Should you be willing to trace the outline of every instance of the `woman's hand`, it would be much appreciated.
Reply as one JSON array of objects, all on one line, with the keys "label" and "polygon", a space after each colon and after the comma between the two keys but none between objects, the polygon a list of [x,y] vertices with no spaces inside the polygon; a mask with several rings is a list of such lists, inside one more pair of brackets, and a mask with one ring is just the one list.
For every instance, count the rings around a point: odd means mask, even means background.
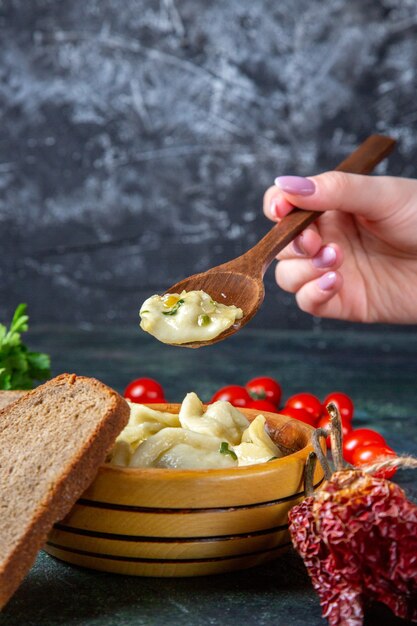
[{"label": "woman's hand", "polygon": [[403,178],[363,176],[332,171],[309,178],[286,176],[276,179],[276,185],[267,190],[264,197],[264,212],[271,220],[278,221],[295,207],[327,212],[309,227],[279,254],[276,275],[277,284],[285,290],[296,294],[297,303],[302,310],[316,316],[362,322],[417,323],[417,181]]}]

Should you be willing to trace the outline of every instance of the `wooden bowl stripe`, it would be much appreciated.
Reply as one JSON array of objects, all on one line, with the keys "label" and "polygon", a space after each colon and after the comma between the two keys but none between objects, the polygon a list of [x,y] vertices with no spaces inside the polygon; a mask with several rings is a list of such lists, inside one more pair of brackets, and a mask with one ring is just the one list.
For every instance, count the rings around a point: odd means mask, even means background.
[{"label": "wooden bowl stripe", "polygon": [[168,559],[173,560],[186,558],[204,558],[233,555],[256,552],[274,548],[288,541],[289,537],[288,527],[284,526],[261,533],[254,533],[241,536],[194,538],[179,538],[175,541],[166,542],[164,538],[139,538],[135,541],[120,539],[116,536],[108,537],[85,535],[79,535],[58,530],[52,532],[48,540],[50,545],[64,549],[74,549],[99,554],[110,554],[116,556],[129,556],[144,559]]},{"label": "wooden bowl stripe", "polygon": [[237,555],[233,558],[225,558],[221,560],[215,558],[206,560],[192,559],[188,562],[167,561],[156,559],[152,562],[148,562],[117,559],[111,559],[78,554],[50,546],[46,546],[47,552],[56,557],[78,566],[120,574],[155,577],[190,577],[217,574],[256,566],[275,559],[283,552],[289,549],[291,543],[287,542],[269,551],[260,552],[247,556]]},{"label": "wooden bowl stripe", "polygon": [[53,555],[57,556],[56,552],[62,551],[71,553],[75,555],[87,556],[96,559],[101,559],[115,561],[124,561],[134,563],[172,563],[181,564],[215,562],[224,561],[234,559],[239,559],[251,556],[263,555],[292,545],[291,541],[288,541],[275,548],[269,548],[262,550],[258,550],[254,552],[242,553],[234,555],[219,556],[204,558],[175,558],[171,559],[153,558],[148,558],[97,553],[78,549],[65,547],[51,542],[46,543],[48,547],[47,551]]},{"label": "wooden bowl stripe", "polygon": [[290,503],[279,503],[278,505],[240,510],[229,510],[202,512],[185,515],[180,513],[176,515],[170,514],[137,513],[133,514],[129,512],[108,510],[97,516],[96,510],[76,504],[68,515],[61,523],[68,526],[99,532],[133,535],[176,537],[228,535],[233,528],[233,534],[238,534],[266,529],[288,523],[288,512],[291,507]]},{"label": "wooden bowl stripe", "polygon": [[[176,507],[157,508],[153,507],[128,505],[115,503],[105,502],[83,498],[79,499],[78,504],[89,507],[98,508],[136,513],[171,514],[186,514],[203,513],[213,511],[221,512],[234,510],[255,508],[259,507],[272,506],[280,503],[289,502],[292,500],[297,500],[304,495],[304,490],[294,494],[272,500],[264,501],[248,504],[236,505],[229,507],[220,506],[184,508]],[[324,475],[314,486],[316,490],[324,481]]]},{"label": "wooden bowl stripe", "polygon": [[[95,538],[131,542],[146,542],[169,543],[210,542],[226,541],[239,538],[246,538],[280,532],[289,528],[289,524],[284,524],[269,528],[250,532],[211,536],[200,536],[194,537],[190,536],[184,537],[175,537],[134,535],[100,532],[69,526],[59,523],[54,525],[54,530],[66,533]],[[50,536],[55,536],[53,530]]]},{"label": "wooden bowl stripe", "polygon": [[[197,502],[198,508],[212,508],[258,504],[260,498],[265,502],[293,496],[303,491],[303,477],[305,458],[313,448],[309,446],[304,450],[267,463],[225,470],[174,470],[154,468],[121,468],[109,465],[101,466],[94,482],[83,495],[84,500],[107,503],[110,495],[112,504],[145,507],[154,502],[158,502],[160,508],[178,508],[178,493],[183,508],[194,508]],[[317,465],[314,483],[323,477],[321,467]]]}]

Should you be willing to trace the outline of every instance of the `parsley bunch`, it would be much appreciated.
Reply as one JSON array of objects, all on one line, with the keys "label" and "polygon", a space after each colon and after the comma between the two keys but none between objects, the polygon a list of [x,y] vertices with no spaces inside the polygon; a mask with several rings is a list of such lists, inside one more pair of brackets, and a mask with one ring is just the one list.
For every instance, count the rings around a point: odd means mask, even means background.
[{"label": "parsley bunch", "polygon": [[20,304],[16,309],[9,329],[4,325],[0,323],[0,389],[7,390],[19,389],[23,390],[32,388],[35,380],[43,380],[50,377],[50,357],[46,354],[35,352],[30,352],[21,339],[21,333],[28,331],[28,315],[26,315],[27,304]]}]

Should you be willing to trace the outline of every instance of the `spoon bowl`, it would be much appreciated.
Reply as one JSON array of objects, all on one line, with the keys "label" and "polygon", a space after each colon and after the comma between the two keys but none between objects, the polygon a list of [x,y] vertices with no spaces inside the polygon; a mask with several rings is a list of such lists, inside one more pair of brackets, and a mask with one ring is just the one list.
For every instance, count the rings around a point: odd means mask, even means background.
[{"label": "spoon bowl", "polygon": [[230,263],[228,269],[222,269],[222,265],[212,268],[205,272],[193,275],[173,285],[167,292],[174,293],[179,293],[198,289],[210,294],[211,298],[217,302],[229,306],[234,305],[243,310],[243,317],[216,337],[208,341],[197,341],[181,344],[182,347],[196,348],[221,341],[236,332],[252,319],[262,303],[265,293],[262,274],[255,276],[230,268]]},{"label": "spoon bowl", "polygon": [[[242,309],[243,317],[235,324],[214,338],[206,341],[197,341],[175,345],[194,348],[218,342],[235,333],[252,319],[261,305],[264,298],[263,275],[278,253],[309,225],[323,213],[295,208],[269,231],[256,245],[244,254],[228,262],[184,279],[168,289],[166,293],[178,293],[184,291],[203,290],[216,302],[228,305],[234,305]],[[392,138],[379,135],[371,135],[359,147],[335,168],[335,170],[359,174],[368,174],[391,152],[396,142]]]}]

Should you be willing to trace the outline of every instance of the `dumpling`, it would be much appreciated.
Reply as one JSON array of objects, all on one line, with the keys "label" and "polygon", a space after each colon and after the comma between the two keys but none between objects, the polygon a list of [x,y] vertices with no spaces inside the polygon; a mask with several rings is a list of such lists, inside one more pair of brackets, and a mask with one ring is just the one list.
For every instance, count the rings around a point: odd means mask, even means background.
[{"label": "dumpling", "polygon": [[130,412],[129,425],[139,424],[145,422],[156,422],[161,423],[165,426],[175,427],[176,426],[180,426],[178,414],[160,411],[151,408],[142,404],[133,403],[128,401]]},{"label": "dumpling", "polygon": [[248,428],[250,422],[242,413],[228,402],[220,401],[210,404],[205,412],[203,405],[196,394],[194,392],[187,394],[181,406],[179,414],[179,419],[181,426],[194,432],[213,436],[234,445],[240,443],[243,432]]},{"label": "dumpling", "polygon": [[108,461],[115,465],[127,467],[129,463],[131,456],[131,448],[128,442],[121,440],[116,442],[109,456]]},{"label": "dumpling", "polygon": [[278,458],[283,456],[283,454],[270,437],[266,431],[265,426],[266,421],[264,415],[258,415],[252,422],[242,435],[242,443],[232,448],[237,457],[239,466],[249,465],[266,462],[274,458]]},{"label": "dumpling", "polygon": [[220,453],[222,441],[217,438],[190,431],[184,428],[171,428],[167,427],[150,437],[139,446],[132,456],[129,463],[129,467],[157,467],[191,469],[199,468],[204,469],[222,468],[236,466],[237,462],[233,455]]},{"label": "dumpling", "polygon": [[140,404],[129,403],[131,412],[128,424],[118,437],[108,459],[111,464],[132,467],[157,467],[187,469],[213,469],[249,465],[268,461],[272,458],[281,457],[282,453],[269,436],[265,428],[265,419],[261,414],[251,423],[239,410],[227,402],[219,401],[212,404],[205,410],[203,404],[195,393],[188,393],[184,400],[178,415],[166,412],[162,412]]},{"label": "dumpling", "polygon": [[167,293],[162,296],[153,295],[144,302],[140,310],[141,328],[163,342],[171,344],[181,344],[196,341],[206,341],[214,338],[231,326],[243,316],[243,310],[233,305],[227,305],[213,301],[210,295],[200,290],[184,291],[180,293]]},{"label": "dumpling", "polygon": [[204,413],[204,407],[202,402],[199,398],[196,393],[190,391],[185,397],[181,405],[178,417],[181,426],[185,427],[186,425],[187,418],[191,418],[192,416],[201,417]]},{"label": "dumpling", "polygon": [[217,469],[228,468],[237,466],[237,460],[231,456],[220,453],[220,446],[216,445],[216,449],[212,450],[196,448],[189,444],[183,444],[179,443],[168,450],[158,459],[157,467],[191,469]]},{"label": "dumpling", "polygon": [[[159,411],[153,409],[144,405],[128,402],[130,409],[130,415],[128,425],[121,431],[116,440],[116,444],[122,442],[127,442],[130,446],[130,450],[132,453],[140,443],[163,428],[168,427],[180,427],[179,418],[177,414]],[[111,458],[114,459],[114,451]]]}]

